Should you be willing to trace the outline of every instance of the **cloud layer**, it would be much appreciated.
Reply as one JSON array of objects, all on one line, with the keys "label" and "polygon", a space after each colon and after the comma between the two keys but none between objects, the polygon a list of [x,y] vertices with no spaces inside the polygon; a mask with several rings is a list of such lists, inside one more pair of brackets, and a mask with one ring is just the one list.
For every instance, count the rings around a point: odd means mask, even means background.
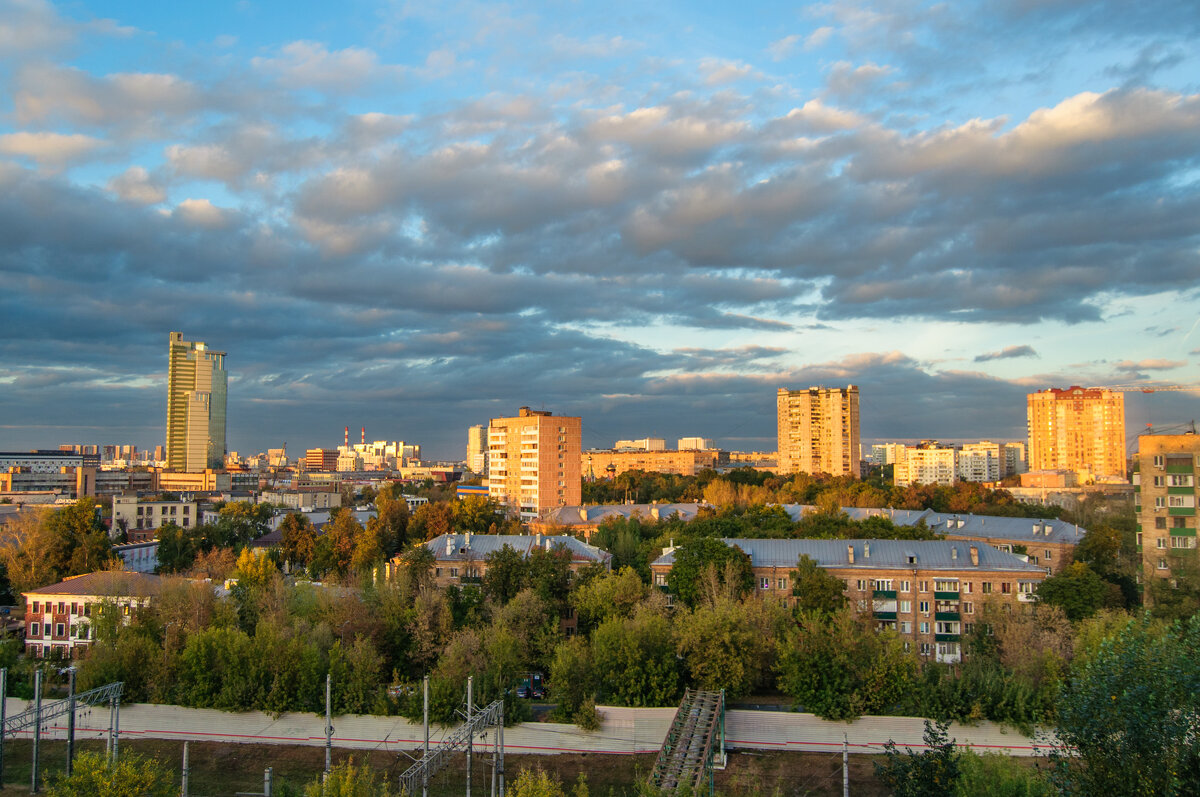
[{"label": "cloud layer", "polygon": [[[992,4],[901,13],[885,2],[815,7],[750,46],[746,34],[715,45],[721,21],[694,19],[688,46],[666,51],[660,32],[689,13],[686,8],[659,8],[660,18],[616,23],[461,6],[453,13],[380,10],[349,37],[316,19],[302,38],[250,42],[254,28],[224,29],[205,43],[145,30],[141,20],[76,19],[44,2],[2,0],[0,44],[27,28],[20,47],[0,48],[7,101],[0,127],[0,407],[0,439],[22,447],[125,436],[145,446],[162,437],[164,340],[171,329],[229,351],[231,448],[327,444],[346,423],[420,441],[442,456],[458,456],[464,427],[527,404],[584,415],[596,446],[624,436],[696,434],[771,449],[776,386],[854,381],[864,387],[864,433],[872,437],[1021,437],[1028,379],[1115,382],[1163,378],[1195,383],[1194,343],[1143,344],[1117,332],[1121,318],[1188,329],[1195,316],[1151,320],[1148,304],[1167,292],[1194,304],[1200,279],[1200,203],[1194,177],[1200,154],[1200,96],[1194,83],[1172,76],[1197,64],[1182,48],[1198,21],[1186,2],[1162,19],[1114,7],[1109,20],[1078,4]],[[995,51],[988,26],[1029,34],[1025,60]],[[1097,330],[1073,349],[1064,329]],[[954,371],[953,361],[968,359],[988,371]],[[1119,348],[1096,350],[1110,327]],[[1001,335],[1034,342],[1004,347]],[[1039,375],[1013,369],[1037,361]]]}]

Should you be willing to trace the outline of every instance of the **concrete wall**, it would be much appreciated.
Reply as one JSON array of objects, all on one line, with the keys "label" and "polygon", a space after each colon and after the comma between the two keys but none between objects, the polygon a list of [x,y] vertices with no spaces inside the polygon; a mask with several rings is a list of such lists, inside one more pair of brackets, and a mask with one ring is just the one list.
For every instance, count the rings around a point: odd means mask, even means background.
[{"label": "concrete wall", "polygon": [[[848,723],[824,721],[809,714],[768,711],[730,710],[726,718],[727,746],[732,749],[758,749],[829,752],[841,750],[845,733],[854,753],[879,753],[889,738],[901,746],[922,747],[923,720],[909,717],[869,717]],[[149,738],[238,743],[324,745],[324,716],[290,713],[275,717],[259,712],[234,713],[148,704],[130,704],[120,707],[120,738]],[[599,708],[604,720],[598,732],[585,732],[573,725],[554,723],[529,723],[505,729],[505,749],[515,753],[551,754],[563,752],[590,752],[623,754],[653,752],[660,748],[676,709]],[[422,726],[394,717],[348,715],[333,718],[335,747],[359,749],[411,750],[422,746]],[[985,721],[975,726],[954,725],[949,732],[960,744],[974,749],[1023,756],[1035,755],[1033,739]],[[107,731],[110,710],[106,707],[81,707],[76,727],[78,739],[103,738]],[[44,732],[44,738],[65,738],[65,718],[60,718]],[[9,698],[6,713],[10,717],[26,708],[25,701]],[[441,740],[450,729],[433,726],[431,742]],[[18,735],[28,739],[29,730]]]}]

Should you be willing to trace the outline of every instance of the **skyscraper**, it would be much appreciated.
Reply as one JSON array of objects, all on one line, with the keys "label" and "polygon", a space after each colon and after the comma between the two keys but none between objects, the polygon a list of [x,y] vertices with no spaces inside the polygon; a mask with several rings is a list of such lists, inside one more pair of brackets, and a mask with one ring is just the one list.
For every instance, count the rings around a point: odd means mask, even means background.
[{"label": "skyscraper", "polygon": [[553,416],[550,412],[532,410],[523,406],[516,417],[490,419],[488,429],[489,465],[489,497],[498,502],[517,508],[522,520],[534,519],[546,508],[581,504],[581,417]]},{"label": "skyscraper", "polygon": [[227,376],[224,366],[225,352],[209,350],[204,342],[184,341],[181,332],[171,332],[169,340],[168,387],[166,438],[166,453],[167,467],[176,471],[195,472],[222,467],[226,451],[226,416]]},{"label": "skyscraper", "polygon": [[468,438],[466,463],[471,472],[480,475],[486,475],[488,448],[486,430],[482,425],[474,425],[468,428]]},{"label": "skyscraper", "polygon": [[1102,389],[1073,386],[1067,389],[1054,388],[1027,394],[1029,448],[1029,470],[1064,470],[1076,472],[1081,482],[1107,477],[1124,478],[1126,473],[1126,443],[1123,393]]},{"label": "skyscraper", "polygon": [[802,390],[779,389],[777,398],[778,470],[781,475],[797,473],[823,473],[860,476],[859,389],[851,384],[846,389],[813,387]]}]

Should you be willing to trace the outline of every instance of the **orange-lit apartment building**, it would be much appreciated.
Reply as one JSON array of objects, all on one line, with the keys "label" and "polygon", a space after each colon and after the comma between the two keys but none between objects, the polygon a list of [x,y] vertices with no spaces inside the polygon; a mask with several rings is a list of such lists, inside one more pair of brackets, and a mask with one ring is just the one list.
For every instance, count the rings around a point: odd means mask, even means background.
[{"label": "orange-lit apartment building", "polygon": [[830,388],[812,387],[800,390],[779,389],[777,395],[778,469],[780,476],[801,473],[826,473],[837,476],[846,475],[860,476],[859,390],[857,386],[851,385],[846,388]]},{"label": "orange-lit apartment building", "polygon": [[537,411],[522,406],[516,417],[494,418],[488,422],[488,478],[489,498],[518,511],[522,520],[532,520],[549,508],[567,505],[579,505],[582,501],[581,470],[581,417],[555,416],[550,411]]},{"label": "orange-lit apartment building", "polygon": [[1138,517],[1137,539],[1143,558],[1144,578],[1171,579],[1173,564],[1179,556],[1196,556],[1198,486],[1200,482],[1200,434],[1179,435],[1143,435],[1138,437],[1138,473],[1134,474],[1135,492],[1135,506]]},{"label": "orange-lit apartment building", "polygon": [[1076,472],[1081,483],[1106,479],[1124,479],[1126,475],[1126,450],[1124,394],[1104,389],[1073,386],[1067,389],[1052,388],[1027,395],[1029,471],[1066,470]]},{"label": "orange-lit apartment building", "polygon": [[582,473],[588,478],[611,478],[630,470],[692,476],[707,468],[711,469],[728,462],[726,453],[715,449],[694,449],[690,450],[635,450],[629,451],[607,450],[590,450],[581,453]]}]

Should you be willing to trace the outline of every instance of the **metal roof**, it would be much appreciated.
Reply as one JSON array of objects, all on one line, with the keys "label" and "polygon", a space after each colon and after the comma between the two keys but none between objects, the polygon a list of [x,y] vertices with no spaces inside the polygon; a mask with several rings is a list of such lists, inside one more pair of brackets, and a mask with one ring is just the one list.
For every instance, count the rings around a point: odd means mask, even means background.
[{"label": "metal roof", "polygon": [[570,551],[573,561],[608,562],[613,555],[568,535],[541,535],[444,534],[424,544],[439,561],[454,561],[479,560],[507,546],[527,557],[538,546],[550,551],[557,545],[563,545]]},{"label": "metal roof", "polygon": [[666,519],[677,513],[684,522],[694,520],[701,509],[711,506],[701,502],[685,503],[637,504],[629,504],[557,507],[547,511],[539,522],[568,526],[586,524],[597,524],[610,517],[621,517],[630,518],[638,516],[646,520],[654,519],[656,511],[658,519]]},{"label": "metal roof", "polygon": [[[1076,543],[1087,533],[1086,529],[1061,520],[982,515],[967,513],[939,512],[930,509],[918,510],[875,508],[841,507],[851,519],[860,521],[868,517],[877,516],[890,518],[896,526],[916,526],[922,519],[931,530],[948,535],[1029,543],[1044,541]],[[795,504],[782,505],[794,521],[818,509],[814,506]]]},{"label": "metal roof", "polygon": [[[800,556],[805,555],[816,561],[819,566],[864,569],[895,569],[918,568],[925,570],[967,570],[972,569],[1045,575],[1045,569],[1028,563],[1015,555],[1006,553],[985,544],[971,546],[970,542],[942,540],[935,541],[811,539],[757,539],[723,538],[722,543],[739,548],[749,555],[754,567],[794,568]],[[653,565],[669,566],[675,562],[673,550],[654,560]],[[970,553],[972,547],[978,550],[979,565],[972,565]],[[854,548],[854,561],[850,563],[849,548]]]},{"label": "metal roof", "polygon": [[66,579],[61,582],[26,591],[24,595],[101,596],[117,597],[134,596],[142,597],[156,595],[162,590],[160,576],[129,571],[97,571]]}]

